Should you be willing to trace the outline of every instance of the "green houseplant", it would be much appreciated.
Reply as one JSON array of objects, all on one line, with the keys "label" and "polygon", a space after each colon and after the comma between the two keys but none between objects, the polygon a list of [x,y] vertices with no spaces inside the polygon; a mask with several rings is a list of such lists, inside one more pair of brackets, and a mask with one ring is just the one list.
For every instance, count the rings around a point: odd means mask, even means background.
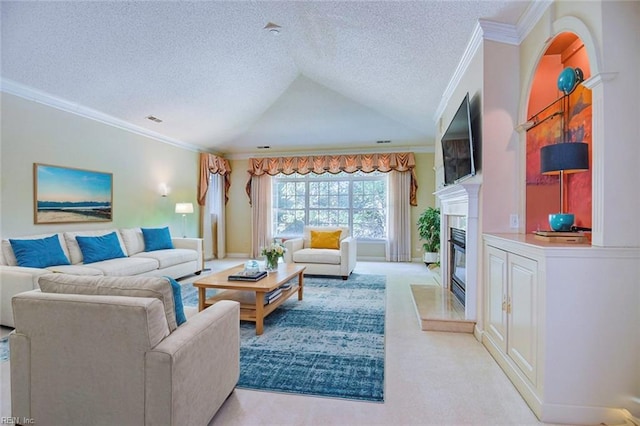
[{"label": "green houseplant", "polygon": [[417,222],[420,239],[426,241],[423,245],[424,254],[423,259],[426,264],[439,263],[440,235],[440,210],[437,208],[429,207],[421,214]]}]

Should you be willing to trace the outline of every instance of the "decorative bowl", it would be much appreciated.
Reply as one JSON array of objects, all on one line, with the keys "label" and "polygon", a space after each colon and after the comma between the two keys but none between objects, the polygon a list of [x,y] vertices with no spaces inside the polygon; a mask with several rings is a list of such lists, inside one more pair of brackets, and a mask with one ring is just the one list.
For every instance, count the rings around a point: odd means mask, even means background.
[{"label": "decorative bowl", "polygon": [[549,225],[553,231],[570,231],[573,224],[575,220],[575,215],[570,213],[558,213],[556,214],[549,214]]}]

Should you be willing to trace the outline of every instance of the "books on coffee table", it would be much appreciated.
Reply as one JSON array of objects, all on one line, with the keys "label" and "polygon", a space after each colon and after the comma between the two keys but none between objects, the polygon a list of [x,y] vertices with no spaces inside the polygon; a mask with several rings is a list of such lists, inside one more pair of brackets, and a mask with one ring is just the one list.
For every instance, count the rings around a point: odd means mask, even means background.
[{"label": "books on coffee table", "polygon": [[280,288],[276,288],[276,289],[269,292],[265,294],[264,299],[264,304],[268,304],[274,301],[279,298],[282,294],[282,290]]},{"label": "books on coffee table", "polygon": [[229,275],[228,278],[229,281],[257,281],[267,276],[267,271],[250,271],[244,270],[237,273]]}]

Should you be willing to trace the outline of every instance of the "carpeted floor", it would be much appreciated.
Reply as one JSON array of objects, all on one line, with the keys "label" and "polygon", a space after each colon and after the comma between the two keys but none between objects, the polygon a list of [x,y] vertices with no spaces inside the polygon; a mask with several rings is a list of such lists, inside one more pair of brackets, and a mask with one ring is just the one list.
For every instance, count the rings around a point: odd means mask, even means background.
[{"label": "carpeted floor", "polygon": [[[270,391],[275,391],[380,402],[384,400],[384,379],[385,277],[380,275],[353,274],[347,281],[333,278],[305,277],[304,301],[299,301],[293,296],[265,319],[265,332],[259,336],[255,336],[255,324],[247,322],[241,322],[241,372],[238,387]],[[183,300],[186,306],[197,306],[195,290],[189,282],[183,285]]]}]

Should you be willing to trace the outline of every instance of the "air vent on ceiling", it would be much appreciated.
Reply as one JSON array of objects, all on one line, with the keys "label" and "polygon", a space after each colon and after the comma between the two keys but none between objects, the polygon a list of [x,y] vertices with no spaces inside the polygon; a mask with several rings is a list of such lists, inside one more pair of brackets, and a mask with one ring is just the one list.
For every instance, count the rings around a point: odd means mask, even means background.
[{"label": "air vent on ceiling", "polygon": [[375,142],[378,144],[390,144],[391,142],[391,140],[379,140]]},{"label": "air vent on ceiling", "polygon": [[268,22],[264,27],[263,29],[267,31],[271,34],[273,35],[277,35],[279,34],[282,27],[281,26],[271,22]]},{"label": "air vent on ceiling", "polygon": [[270,149],[270,146],[266,145],[264,146],[257,146],[257,149]]},{"label": "air vent on ceiling", "polygon": [[164,121],[152,115],[148,115],[150,116],[144,117],[147,119],[157,123],[161,123]]}]

